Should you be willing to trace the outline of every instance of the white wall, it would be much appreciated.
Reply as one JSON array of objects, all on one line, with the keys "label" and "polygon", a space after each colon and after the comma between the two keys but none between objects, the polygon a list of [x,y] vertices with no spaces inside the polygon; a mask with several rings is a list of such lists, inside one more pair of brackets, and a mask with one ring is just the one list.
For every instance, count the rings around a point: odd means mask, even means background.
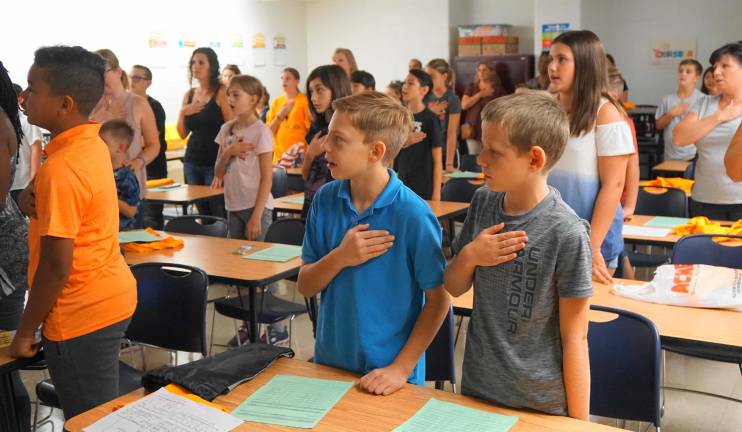
[{"label": "white wall", "polygon": [[533,29],[534,33],[533,42],[533,51],[537,56],[542,50],[542,46],[541,33],[543,24],[569,23],[572,30],[581,29],[581,0],[533,0],[534,4],[534,22]]},{"label": "white wall", "polygon": [[650,64],[650,46],[652,37],[697,36],[698,59],[706,68],[711,51],[726,43],[741,40],[740,21],[742,14],[742,2],[735,0],[655,0],[650,2],[639,0],[626,0],[619,2],[607,0],[591,0],[582,2],[582,25],[597,33],[610,53],[615,57],[618,66],[628,82],[630,100],[641,103],[658,104],[662,96],[673,92],[676,87],[675,67],[658,67]]},{"label": "white wall", "polygon": [[321,65],[331,63],[332,52],[338,47],[351,48],[360,69],[369,71],[375,78],[378,89],[382,90],[392,80],[405,79],[409,59],[416,57],[424,62],[437,57],[447,58],[449,53],[448,16],[448,0],[408,0],[404,1],[386,0],[367,1],[361,0],[319,0],[307,3],[307,65],[309,70]]},{"label": "white wall", "polygon": [[[25,75],[33,60],[33,53],[40,46],[62,44],[76,44],[91,50],[107,47],[115,52],[125,70],[137,62],[149,66],[159,63],[167,67],[153,68],[153,84],[149,93],[161,102],[166,110],[168,122],[175,122],[183,95],[188,88],[186,65],[193,48],[175,48],[178,39],[186,35],[200,46],[208,45],[209,41],[220,39],[223,45],[231,32],[243,33],[246,48],[250,46],[250,36],[257,31],[264,32],[268,47],[266,51],[267,66],[255,68],[251,64],[250,48],[245,49],[243,73],[254,74],[267,86],[273,98],[280,93],[280,67],[273,66],[272,39],[275,33],[282,32],[287,36],[288,63],[301,71],[306,70],[306,2],[294,0],[283,0],[276,2],[233,0],[220,0],[206,3],[198,0],[164,1],[131,0],[110,4],[87,0],[72,0],[61,2],[54,0],[29,2],[14,1],[5,6],[3,13],[13,17],[0,27],[0,38],[3,42],[0,58],[9,70],[13,80],[24,86],[26,82]],[[165,60],[153,59],[148,46],[149,37],[154,32],[161,32],[167,36],[169,47],[166,51]],[[217,49],[222,66],[228,61],[224,47]]]},{"label": "white wall", "polygon": [[[511,35],[519,37],[519,53],[531,53],[533,44],[534,8],[533,0],[528,1],[506,0],[450,0],[450,23],[453,36],[457,35],[456,26],[478,24],[512,24]],[[457,38],[452,37],[451,55],[455,57]]]}]

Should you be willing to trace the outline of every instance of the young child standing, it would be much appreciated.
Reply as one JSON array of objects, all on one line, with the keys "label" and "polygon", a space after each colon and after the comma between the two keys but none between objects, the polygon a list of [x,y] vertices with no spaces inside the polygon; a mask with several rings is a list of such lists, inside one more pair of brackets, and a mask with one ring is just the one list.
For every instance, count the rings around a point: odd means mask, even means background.
[{"label": "young child standing", "polygon": [[126,153],[134,135],[134,131],[125,120],[110,120],[102,125],[99,134],[108,147],[114,172],[114,176],[118,197],[119,219],[119,230],[124,230],[136,228],[141,228],[141,204],[139,196],[139,184],[135,173],[125,164],[128,159]]},{"label": "young child standing", "polygon": [[136,283],[120,252],[118,238],[118,206],[111,158],[99,134],[100,125],[88,122],[89,115],[103,93],[105,64],[99,56],[80,47],[55,46],[38,49],[28,75],[28,87],[24,93],[24,106],[29,122],[50,131],[52,139],[45,149],[47,156],[34,181],[19,197],[23,210],[31,219],[29,230],[29,278],[32,282],[27,305],[11,348],[12,356],[32,357],[40,347],[33,335],[42,324],[42,343],[46,361],[66,418],[70,418],[118,396],[118,362],[121,340],[136,306]]},{"label": "young child standing", "polygon": [[441,228],[429,206],[398,179],[395,173],[387,168],[408,136],[412,120],[408,111],[390,97],[377,92],[371,92],[336,100],[333,105],[335,111],[324,146],[326,159],[335,181],[324,185],[314,198],[307,220],[298,285],[299,292],[308,297],[323,293],[318,317],[315,353],[315,362],[366,374],[360,380],[361,387],[373,394],[391,394],[407,383],[424,384],[424,353],[440,327],[451,303],[441,285],[445,260],[441,251]]},{"label": "young child standing", "polygon": [[592,293],[589,227],[561,198],[559,192],[547,184],[548,171],[561,157],[570,134],[568,117],[558,103],[546,93],[529,91],[499,98],[483,109],[483,149],[478,158],[488,186],[475,192],[463,229],[452,245],[457,254],[445,271],[445,289],[454,296],[461,296],[474,284],[474,306],[469,327],[463,364],[462,393],[511,407],[533,409],[555,415],[564,415],[587,420],[589,412],[590,375],[587,340],[589,300]]},{"label": "young child standing", "polygon": [[425,97],[434,86],[430,75],[422,70],[414,69],[409,72],[402,89],[403,99],[407,107],[413,114],[414,118],[412,134],[406,142],[394,161],[394,168],[402,182],[425,200],[440,200],[442,181],[442,148],[441,129],[438,116],[428,109],[424,102]]},{"label": "young child standing", "polygon": [[694,59],[686,59],[679,62],[677,77],[678,86],[676,92],[663,97],[662,101],[656,113],[656,130],[663,130],[664,150],[664,160],[692,160],[696,154],[696,147],[692,144],[687,146],[679,147],[673,145],[672,134],[674,128],[683,119],[689,108],[693,106],[703,94],[696,87],[698,81],[702,75],[703,69],[701,64]]},{"label": "young child standing", "polygon": [[223,179],[226,210],[228,214],[229,237],[253,240],[262,240],[272,219],[273,199],[271,193],[272,181],[273,133],[258,117],[255,109],[263,94],[263,86],[258,79],[247,75],[238,75],[233,77],[227,90],[227,99],[236,118],[224,124],[215,139],[219,147],[215,170],[215,177]]},{"label": "young child standing", "polygon": [[454,170],[454,164],[456,153],[461,113],[461,101],[453,89],[454,81],[454,71],[444,59],[433,59],[426,65],[426,71],[431,77],[433,86],[426,99],[428,108],[434,113],[438,115],[441,131],[442,140],[445,144],[442,151],[445,171],[450,172]]}]

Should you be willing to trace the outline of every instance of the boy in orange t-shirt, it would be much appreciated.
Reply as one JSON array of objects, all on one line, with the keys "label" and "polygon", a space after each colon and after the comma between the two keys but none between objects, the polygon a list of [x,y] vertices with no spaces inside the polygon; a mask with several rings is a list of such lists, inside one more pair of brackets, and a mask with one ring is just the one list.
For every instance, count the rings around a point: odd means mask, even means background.
[{"label": "boy in orange t-shirt", "polygon": [[20,196],[21,207],[31,218],[29,229],[29,276],[31,287],[28,302],[11,348],[14,357],[31,357],[38,351],[40,345],[35,339],[35,331],[42,324],[42,340],[46,361],[66,418],[70,418],[118,396],[118,360],[121,339],[136,306],[136,283],[119,250],[117,193],[108,148],[99,136],[100,125],[88,122],[88,116],[102,95],[104,83],[104,61],[98,56],[80,47],[55,46],[38,49],[28,75],[28,87],[24,92],[24,106],[30,123],[49,130],[53,137],[45,150],[47,158],[33,182]]}]

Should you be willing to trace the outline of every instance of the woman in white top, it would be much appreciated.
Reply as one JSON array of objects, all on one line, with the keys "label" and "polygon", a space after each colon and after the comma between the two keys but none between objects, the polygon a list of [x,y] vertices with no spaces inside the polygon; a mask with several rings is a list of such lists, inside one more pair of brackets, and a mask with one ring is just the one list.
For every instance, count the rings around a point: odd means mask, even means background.
[{"label": "woman in white top", "polygon": [[705,216],[711,219],[724,220],[737,220],[742,218],[742,183],[735,183],[726,172],[724,158],[732,140],[742,121],[742,43],[732,43],[723,46],[712,53],[709,61],[714,67],[714,76],[719,94],[715,96],[705,96],[689,109],[688,114],[675,128],[673,138],[673,146],[685,146],[695,142],[698,158],[697,158],[690,210],[692,216]]},{"label": "woman in white top", "polygon": [[603,283],[610,283],[620,255],[623,250],[623,218],[620,202],[629,157],[634,151],[630,128],[626,122],[621,105],[606,92],[607,77],[604,48],[600,40],[593,32],[585,30],[565,32],[554,40],[551,49],[551,61],[549,65],[550,89],[556,96],[569,115],[571,134],[563,155],[553,168],[548,178],[549,184],[555,187],[564,199],[581,218],[590,221],[593,262],[593,279]]},{"label": "woman in white top", "polygon": [[129,165],[136,175],[139,184],[140,198],[144,198],[146,194],[146,165],[153,161],[158,155],[160,150],[159,134],[153,112],[147,100],[128,91],[129,86],[127,74],[123,71],[116,56],[111,50],[102,49],[95,52],[106,61],[106,69],[104,75],[105,84],[103,96],[91,114],[89,119],[102,123],[111,120],[118,119],[125,120],[135,131],[134,137],[126,153],[129,160]]}]

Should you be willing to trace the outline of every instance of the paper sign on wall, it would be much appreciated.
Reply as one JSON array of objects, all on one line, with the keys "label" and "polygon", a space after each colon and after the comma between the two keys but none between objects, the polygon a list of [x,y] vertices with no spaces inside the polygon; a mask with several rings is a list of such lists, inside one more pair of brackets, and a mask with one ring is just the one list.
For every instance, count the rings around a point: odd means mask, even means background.
[{"label": "paper sign on wall", "polygon": [[148,66],[152,68],[166,68],[168,65],[168,58],[167,54],[168,50],[168,40],[166,34],[162,32],[156,31],[150,34],[147,41],[148,45],[147,55],[148,61]]},{"label": "paper sign on wall", "polygon": [[244,65],[245,53],[245,46],[243,34],[238,32],[233,32],[228,34],[224,49],[224,53],[226,57],[226,63],[238,65],[239,66]]},{"label": "paper sign on wall", "polygon": [[680,37],[654,37],[651,41],[650,64],[660,66],[675,66],[681,61],[686,58],[695,58],[697,53],[697,42],[695,37],[689,36],[682,36]]},{"label": "paper sign on wall", "polygon": [[555,23],[551,24],[542,24],[542,50],[547,52],[550,48],[554,39],[560,34],[570,30],[570,23]]},{"label": "paper sign on wall", "polygon": [[265,37],[262,32],[257,32],[252,34],[252,43],[253,65],[257,67],[261,66],[265,66],[266,62],[266,46]]},{"label": "paper sign on wall", "polygon": [[274,66],[287,66],[287,54],[286,37],[283,33],[279,33],[274,36],[273,41],[273,46]]}]

